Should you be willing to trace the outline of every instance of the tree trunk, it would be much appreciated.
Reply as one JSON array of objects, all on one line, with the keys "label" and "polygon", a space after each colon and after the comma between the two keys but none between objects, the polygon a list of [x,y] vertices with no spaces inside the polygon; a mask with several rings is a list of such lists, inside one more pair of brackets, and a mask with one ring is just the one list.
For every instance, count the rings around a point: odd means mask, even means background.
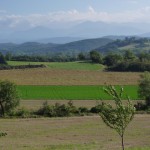
[{"label": "tree trunk", "polygon": [[1,102],[0,103],[1,111],[1,115],[4,116],[4,112],[5,114],[4,109],[4,108]]},{"label": "tree trunk", "polygon": [[121,136],[122,142],[122,150],[124,150],[124,135]]}]

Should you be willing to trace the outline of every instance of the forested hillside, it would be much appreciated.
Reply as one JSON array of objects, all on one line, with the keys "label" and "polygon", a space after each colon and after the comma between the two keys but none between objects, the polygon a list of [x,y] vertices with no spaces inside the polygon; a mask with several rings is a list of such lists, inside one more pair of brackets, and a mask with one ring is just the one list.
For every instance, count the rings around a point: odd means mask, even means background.
[{"label": "forested hillside", "polygon": [[95,50],[102,52],[100,53],[116,52],[121,52],[125,50],[130,50],[137,54],[143,52],[143,51],[147,52],[150,51],[150,39],[146,38],[131,37],[129,38],[127,37],[123,40],[118,39],[112,42],[98,48]]},{"label": "forested hillside", "polygon": [[110,52],[117,52],[121,53],[126,50],[130,50],[136,54],[143,52],[149,52],[150,50],[150,39],[146,38],[130,37],[117,37],[120,39],[114,40],[113,41],[112,37],[106,37],[108,38],[103,38],[89,39],[81,40],[68,43],[64,44],[60,44],[48,43],[47,44],[34,42],[27,42],[22,44],[4,43],[0,43],[0,52],[3,52],[1,53],[5,54],[8,52],[9,52],[14,55],[55,55],[59,53],[61,53],[71,55],[76,55],[80,53],[80,52],[87,53],[91,51],[92,50],[96,50],[103,54],[106,54]]},{"label": "forested hillside", "polygon": [[64,44],[55,44],[51,43],[45,44],[33,42],[29,42],[21,44],[3,43],[0,44],[0,52],[4,53],[11,52],[12,54],[19,55],[44,55],[57,53],[64,52],[64,53],[71,52],[75,53],[84,52],[88,52],[92,49],[103,46],[113,41],[113,40],[106,38],[99,38],[95,39],[88,39],[72,42]]}]

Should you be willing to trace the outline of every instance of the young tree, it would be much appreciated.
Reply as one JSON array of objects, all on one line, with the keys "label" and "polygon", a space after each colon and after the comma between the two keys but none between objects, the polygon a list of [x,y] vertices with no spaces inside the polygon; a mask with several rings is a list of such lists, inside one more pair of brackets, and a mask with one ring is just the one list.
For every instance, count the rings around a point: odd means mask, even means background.
[{"label": "young tree", "polygon": [[142,76],[141,74],[141,79],[139,84],[139,88],[138,92],[140,97],[144,98],[146,101],[147,108],[148,107],[150,107],[150,72],[145,72]]},{"label": "young tree", "polygon": [[127,126],[133,118],[134,117],[135,109],[131,102],[129,98],[128,97],[128,101],[127,105],[123,105],[122,101],[123,89],[122,87],[120,91],[121,92],[117,92],[115,88],[112,86],[108,86],[104,91],[108,94],[114,99],[116,108],[115,106],[114,108],[112,105],[102,102],[101,107],[100,115],[105,124],[116,131],[119,135],[121,137],[122,145],[122,150],[124,150],[124,136],[125,130]]},{"label": "young tree", "polygon": [[15,108],[15,107],[19,105],[19,100],[18,93],[16,87],[17,86],[13,83],[9,81],[0,81],[0,110],[1,116],[4,116],[6,112],[8,112]]}]

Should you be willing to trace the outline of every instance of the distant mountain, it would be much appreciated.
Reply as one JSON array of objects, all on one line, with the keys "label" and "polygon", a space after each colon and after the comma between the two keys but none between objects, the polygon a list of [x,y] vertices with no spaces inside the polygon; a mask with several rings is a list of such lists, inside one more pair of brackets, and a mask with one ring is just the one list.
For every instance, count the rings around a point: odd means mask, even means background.
[{"label": "distant mountain", "polygon": [[150,32],[142,34],[138,35],[141,37],[143,37],[150,38]]},{"label": "distant mountain", "polygon": [[113,41],[113,40],[105,38],[99,38],[95,39],[89,39],[81,40],[73,42],[72,42],[65,44],[55,44],[51,43],[45,44],[34,42],[29,42],[21,44],[12,44],[10,43],[0,44],[0,51],[4,53],[9,52],[10,52],[16,55],[41,55],[54,54],[62,52],[65,53],[75,53],[84,52],[88,52],[92,49],[103,46]]},{"label": "distant mountain", "polygon": [[49,43],[63,44],[64,44],[76,41],[82,40],[85,38],[77,37],[55,37],[53,38],[47,38],[36,40],[34,41],[41,43],[46,43],[44,44]]},{"label": "distant mountain", "polygon": [[[112,23],[98,22],[86,21],[84,22],[75,22],[63,24],[57,23],[52,24],[48,27],[39,26],[30,28],[18,29],[13,30],[11,28],[3,30],[0,31],[0,43],[8,42],[17,43],[31,42],[54,43],[62,44],[78,40],[85,38],[89,39],[90,38],[95,38],[112,35],[117,36],[123,35],[124,36],[131,36],[140,35],[143,33],[150,32],[149,28],[150,24],[126,23]],[[80,37],[77,40],[76,37]],[[59,38],[54,38],[54,37],[58,37]],[[70,41],[68,40],[70,37]]]},{"label": "distant mountain", "polygon": [[133,36],[144,32],[143,29],[139,28],[140,27],[133,26],[129,24],[117,23],[112,23],[96,22],[87,21],[82,23],[81,23],[75,26],[72,30],[70,35],[76,35],[76,34],[80,37],[99,37],[111,35],[119,36],[122,35],[129,36]]}]

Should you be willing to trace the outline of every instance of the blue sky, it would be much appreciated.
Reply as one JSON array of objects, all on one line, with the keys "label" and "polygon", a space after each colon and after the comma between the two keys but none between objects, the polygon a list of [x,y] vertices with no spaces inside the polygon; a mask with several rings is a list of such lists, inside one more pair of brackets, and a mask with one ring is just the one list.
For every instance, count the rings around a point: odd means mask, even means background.
[{"label": "blue sky", "polygon": [[92,6],[95,10],[99,11],[116,12],[120,12],[130,10],[135,10],[146,7],[150,6],[150,1],[148,0],[1,0],[0,3],[0,10],[4,10],[10,13],[18,14],[22,14],[41,13],[46,13],[52,11],[66,11],[74,9],[76,9],[80,11],[86,11],[89,6]]},{"label": "blue sky", "polygon": [[12,28],[24,26],[34,27],[37,26],[48,26],[54,22],[63,22],[96,21],[110,22],[121,23],[126,23],[130,22],[135,23],[150,23],[150,0],[0,0],[0,27],[8,27]]}]

